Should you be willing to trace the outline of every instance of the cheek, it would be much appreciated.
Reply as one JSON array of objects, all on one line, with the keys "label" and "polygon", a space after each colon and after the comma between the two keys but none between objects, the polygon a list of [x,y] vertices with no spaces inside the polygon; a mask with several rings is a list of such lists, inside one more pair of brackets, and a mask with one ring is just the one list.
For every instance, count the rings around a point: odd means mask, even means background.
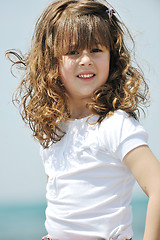
[{"label": "cheek", "polygon": [[68,60],[69,59],[63,59],[61,63],[60,61],[59,68],[59,70],[60,76],[63,82],[67,80],[67,79],[71,77],[71,76],[74,72],[74,66],[73,62]]},{"label": "cheek", "polygon": [[66,68],[65,64],[60,64],[59,67],[59,72],[62,83],[65,83],[66,82],[67,74]]},{"label": "cheek", "polygon": [[69,82],[71,82],[70,71],[68,71],[68,69],[66,65],[64,64],[60,64],[59,69],[60,78],[62,83],[67,91],[69,91],[71,83]]},{"label": "cheek", "polygon": [[101,71],[103,71],[106,75],[108,79],[108,77],[110,69],[110,59],[107,58],[106,60],[105,58],[101,65]]}]

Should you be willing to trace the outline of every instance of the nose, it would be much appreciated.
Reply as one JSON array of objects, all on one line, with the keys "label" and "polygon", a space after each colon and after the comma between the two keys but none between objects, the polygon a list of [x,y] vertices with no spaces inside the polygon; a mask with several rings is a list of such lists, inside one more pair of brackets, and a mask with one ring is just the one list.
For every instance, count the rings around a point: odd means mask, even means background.
[{"label": "nose", "polygon": [[85,50],[86,51],[83,51],[80,57],[79,64],[82,66],[89,66],[93,64],[92,59],[92,58],[89,52]]}]

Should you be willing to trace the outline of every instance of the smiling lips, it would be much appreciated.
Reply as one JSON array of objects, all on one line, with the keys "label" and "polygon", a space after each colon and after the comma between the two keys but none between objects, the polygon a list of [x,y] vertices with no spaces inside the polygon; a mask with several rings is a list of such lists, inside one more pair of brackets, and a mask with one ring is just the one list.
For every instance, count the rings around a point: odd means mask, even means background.
[{"label": "smiling lips", "polygon": [[91,73],[93,74],[81,74],[77,75],[77,77],[83,79],[87,79],[85,80],[93,78],[95,75],[96,74]]}]

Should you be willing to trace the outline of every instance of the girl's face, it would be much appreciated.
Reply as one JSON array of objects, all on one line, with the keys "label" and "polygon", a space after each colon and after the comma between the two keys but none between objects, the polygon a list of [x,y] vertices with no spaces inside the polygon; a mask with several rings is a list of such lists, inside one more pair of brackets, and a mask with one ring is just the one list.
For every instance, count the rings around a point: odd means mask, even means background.
[{"label": "girl's face", "polygon": [[89,50],[86,49],[82,50],[77,50],[69,52],[65,55],[63,55],[61,60],[59,64],[59,68],[61,80],[69,95],[71,100],[85,100],[83,99],[89,100],[94,91],[106,83],[109,73],[110,57],[110,53],[108,49],[104,46],[99,45],[98,47],[93,48]]}]

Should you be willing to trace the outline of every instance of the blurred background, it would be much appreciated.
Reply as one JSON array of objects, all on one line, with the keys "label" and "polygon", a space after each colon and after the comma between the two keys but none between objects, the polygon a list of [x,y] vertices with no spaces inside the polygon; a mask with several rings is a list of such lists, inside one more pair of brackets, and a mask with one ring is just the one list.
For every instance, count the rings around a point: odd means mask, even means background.
[{"label": "blurred background", "polygon": [[[19,79],[14,78],[10,72],[10,63],[5,57],[5,51],[9,49],[20,49],[24,54],[29,47],[35,23],[42,11],[48,4],[49,0],[29,0],[25,1],[21,0],[1,0],[0,5],[0,70],[1,76],[0,81],[1,85],[0,104],[0,239],[7,240],[25,240],[29,239],[40,240],[42,236],[46,234],[44,225],[45,217],[45,209],[46,205],[45,194],[46,177],[44,173],[42,162],[39,153],[39,144],[32,138],[30,130],[25,126],[20,117],[17,110],[11,103],[13,92],[18,85]],[[140,64],[150,85],[151,97],[151,105],[147,112],[147,118],[140,120],[149,134],[149,144],[158,159],[160,159],[160,147],[159,143],[160,135],[160,113],[159,109],[160,99],[160,21],[160,0],[136,0],[132,1],[124,0],[111,0],[110,2],[118,12],[134,37],[136,44],[136,55],[138,63]],[[136,184],[134,191],[132,204],[134,213],[133,216],[134,240],[141,240],[143,235],[147,202],[147,198]]]}]

